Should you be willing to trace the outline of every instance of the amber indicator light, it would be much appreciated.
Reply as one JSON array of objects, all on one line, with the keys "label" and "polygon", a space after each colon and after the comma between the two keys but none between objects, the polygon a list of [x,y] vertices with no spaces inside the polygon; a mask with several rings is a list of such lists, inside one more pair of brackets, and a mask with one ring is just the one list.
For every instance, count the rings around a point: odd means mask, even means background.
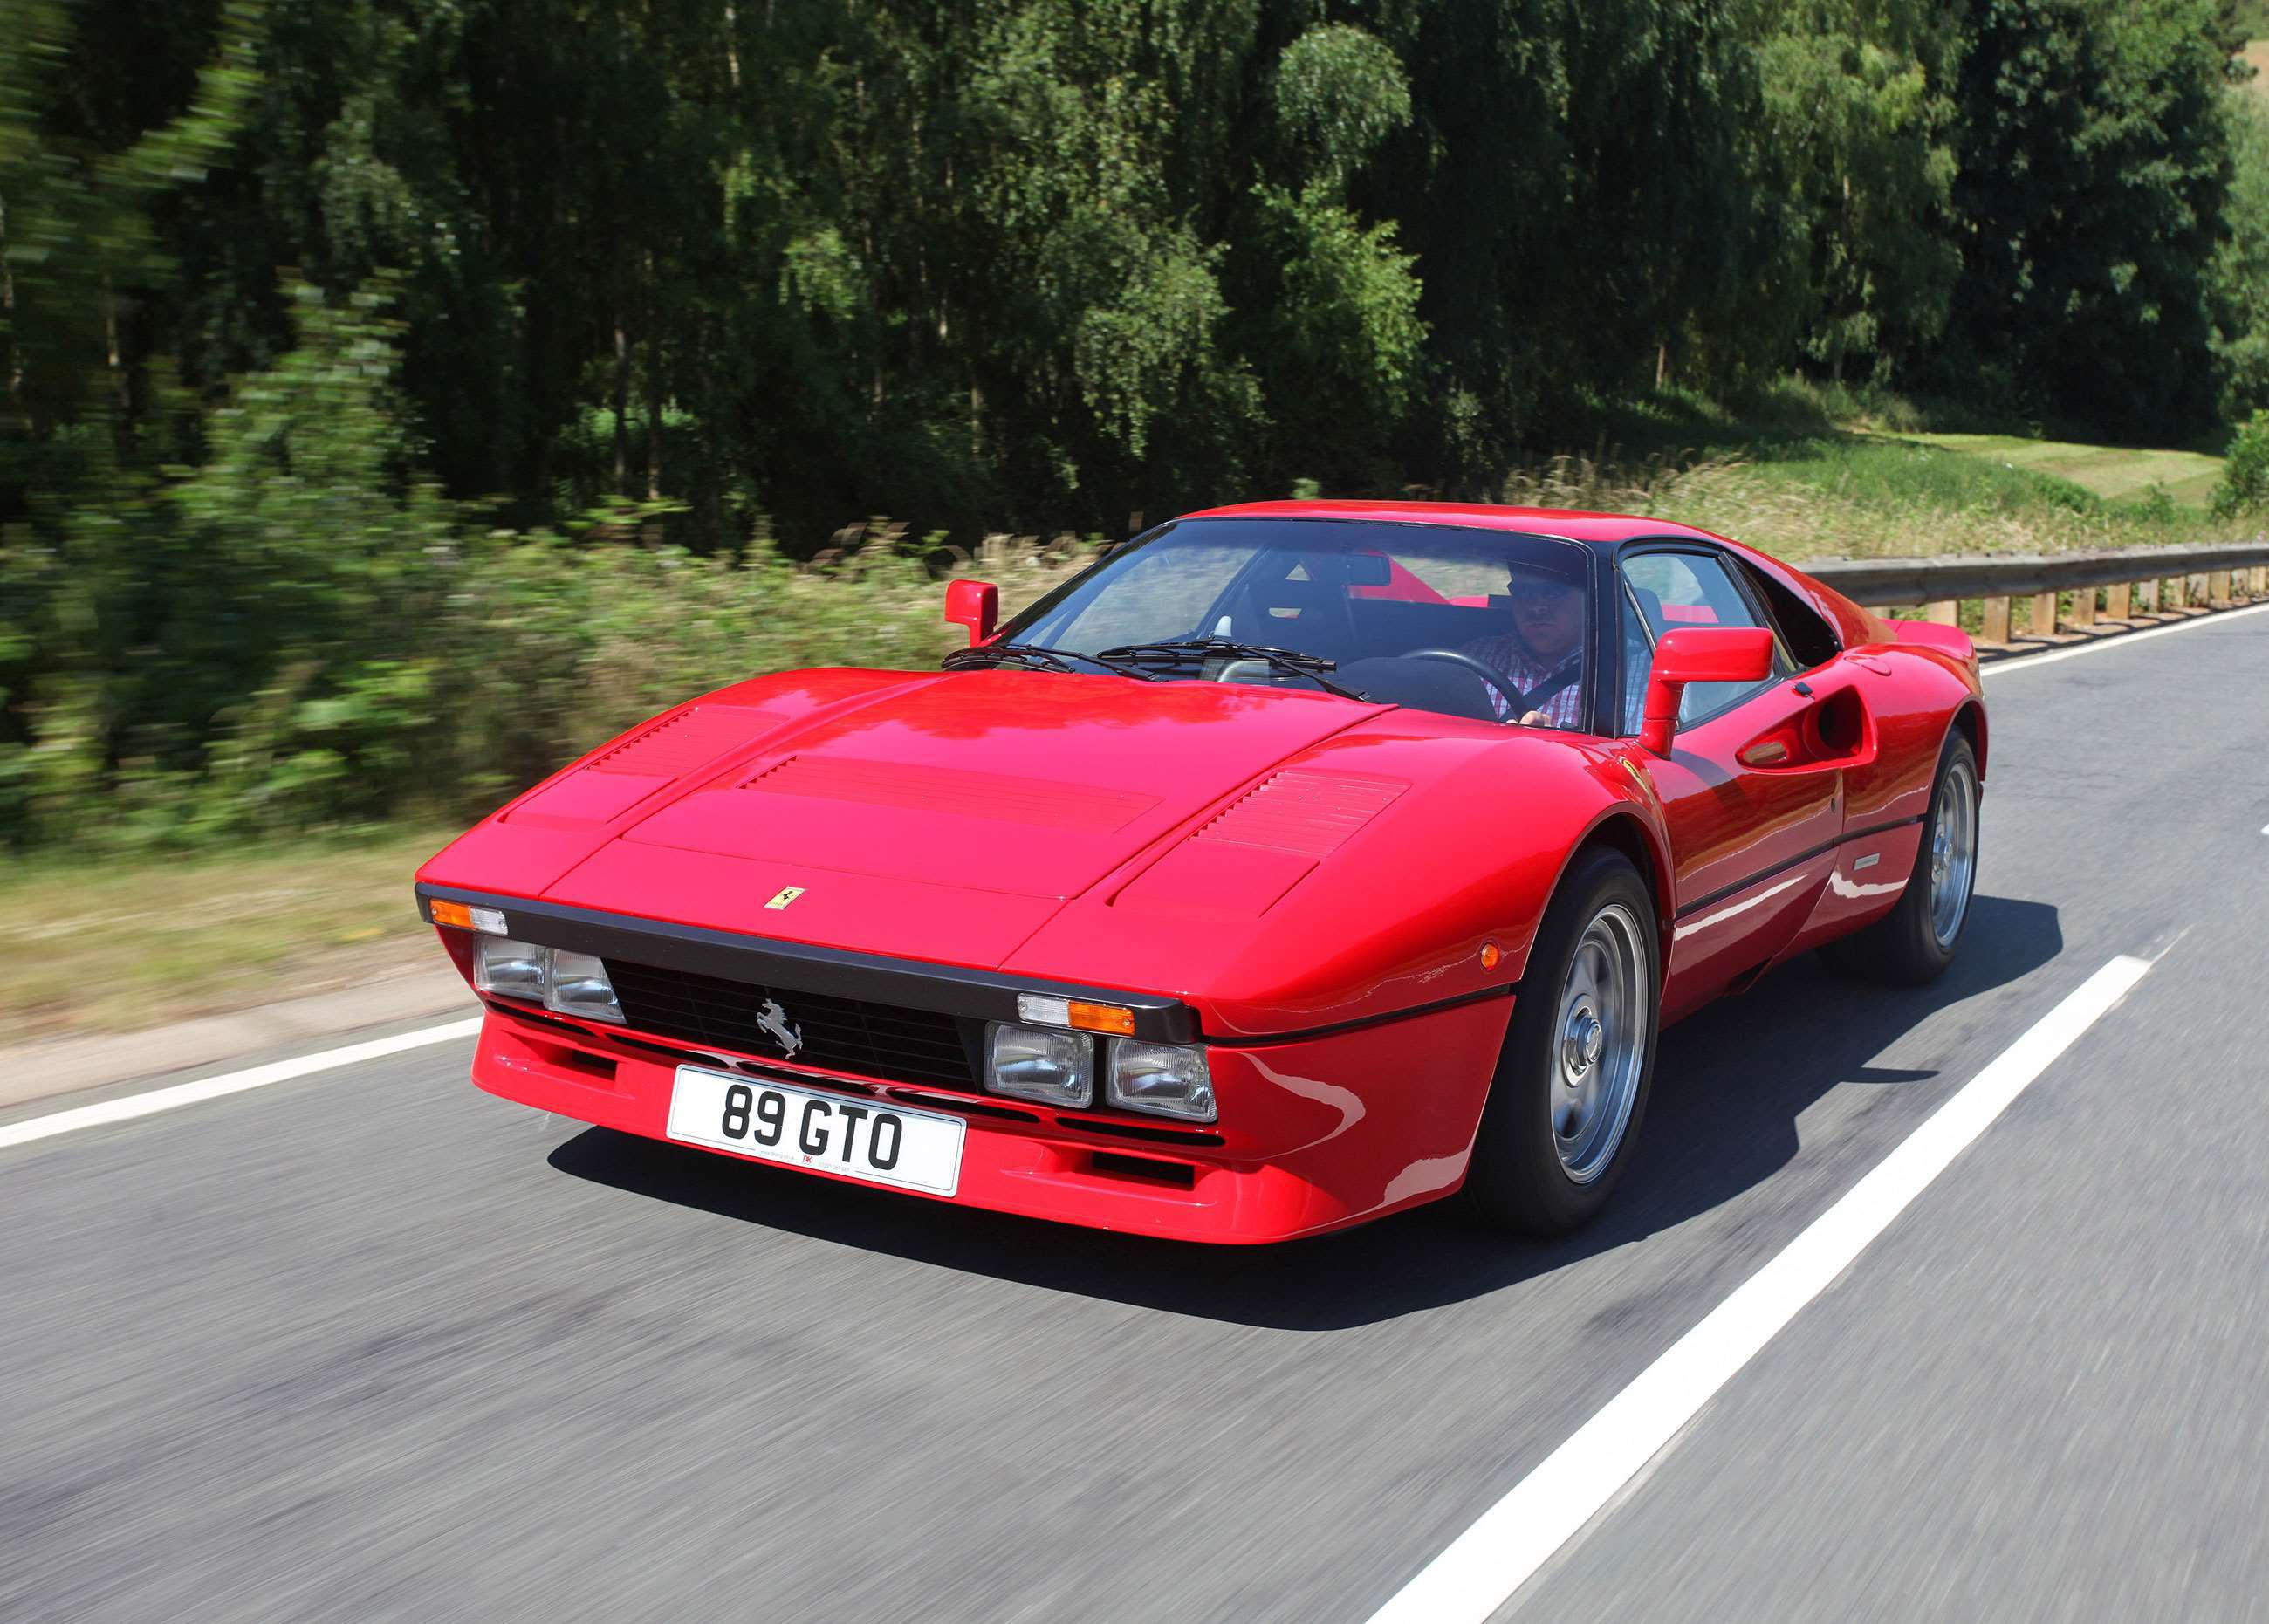
[{"label": "amber indicator light", "polygon": [[1495,970],[1502,961],[1503,953],[1495,942],[1487,942],[1482,947],[1480,956],[1482,965],[1486,970]]},{"label": "amber indicator light", "polygon": [[469,930],[473,927],[469,905],[461,903],[434,899],[430,903],[431,919],[434,924]]},{"label": "amber indicator light", "polygon": [[1068,1002],[1068,1023],[1075,1029],[1132,1037],[1134,1030],[1134,1011],[1127,1008],[1075,1000]]}]

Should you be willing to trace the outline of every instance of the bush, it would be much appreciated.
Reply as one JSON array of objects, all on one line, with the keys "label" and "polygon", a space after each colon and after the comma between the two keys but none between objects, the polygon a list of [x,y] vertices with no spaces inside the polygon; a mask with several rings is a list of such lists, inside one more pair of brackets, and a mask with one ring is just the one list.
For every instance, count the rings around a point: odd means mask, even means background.
[{"label": "bush", "polygon": [[2213,511],[2217,518],[2230,518],[2255,513],[2269,506],[2269,410],[2257,409],[2235,434],[2227,451],[2222,477],[2214,498]]},{"label": "bush", "polygon": [[[331,305],[302,299],[299,343],[273,366],[240,382],[212,420],[207,461],[155,476],[91,478],[48,523],[0,539],[0,843],[130,850],[362,824],[412,811],[455,817],[481,811],[646,714],[765,670],[840,663],[928,666],[951,645],[931,563],[953,561],[951,550],[880,520],[841,532],[810,565],[789,564],[761,533],[735,558],[645,544],[640,513],[595,512],[575,535],[486,529],[414,471],[419,452],[392,395],[392,340],[376,297]],[[1096,556],[1094,543],[993,540],[976,564],[1019,603]]]}]

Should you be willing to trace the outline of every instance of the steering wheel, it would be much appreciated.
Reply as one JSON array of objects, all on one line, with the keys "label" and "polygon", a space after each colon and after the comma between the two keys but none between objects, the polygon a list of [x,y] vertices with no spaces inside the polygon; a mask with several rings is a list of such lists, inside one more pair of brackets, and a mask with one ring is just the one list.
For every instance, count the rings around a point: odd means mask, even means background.
[{"label": "steering wheel", "polygon": [[1481,660],[1460,651],[1441,647],[1407,651],[1401,658],[1411,660],[1434,660],[1462,667],[1481,678],[1508,701],[1510,716],[1517,719],[1533,708],[1526,693],[1505,674]]}]

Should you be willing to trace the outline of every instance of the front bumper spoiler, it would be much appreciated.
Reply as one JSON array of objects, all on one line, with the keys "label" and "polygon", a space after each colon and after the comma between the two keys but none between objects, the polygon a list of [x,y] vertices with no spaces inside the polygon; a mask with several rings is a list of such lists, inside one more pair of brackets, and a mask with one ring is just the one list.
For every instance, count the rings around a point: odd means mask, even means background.
[{"label": "front bumper spoiler", "polygon": [[[1223,1120],[1208,1130],[1179,1131],[1046,1111],[987,1096],[955,1099],[927,1090],[822,1074],[764,1061],[698,1055],[625,1033],[491,1004],[474,1058],[471,1080],[485,1091],[548,1112],[642,1137],[667,1140],[670,1096],[680,1064],[735,1070],[868,1103],[961,1113],[968,1122],[957,1192],[950,1197],[891,1188],[891,1194],[1161,1238],[1209,1243],[1271,1243],[1319,1233],[1442,1197],[1461,1182],[1490,1068],[1502,1043],[1511,1000],[1462,1004],[1388,1030],[1376,1028],[1272,1048],[1214,1050],[1211,1062]],[[790,1170],[703,1143],[684,1148],[753,1163],[760,1179],[813,1176],[884,1189],[820,1166]]]}]

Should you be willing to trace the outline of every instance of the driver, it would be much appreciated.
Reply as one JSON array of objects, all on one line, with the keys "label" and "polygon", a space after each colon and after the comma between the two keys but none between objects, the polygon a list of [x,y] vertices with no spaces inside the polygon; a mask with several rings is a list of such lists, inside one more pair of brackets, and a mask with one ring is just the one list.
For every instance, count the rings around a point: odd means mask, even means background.
[{"label": "driver", "polygon": [[1513,615],[1513,631],[1476,639],[1460,650],[1504,673],[1529,698],[1532,707],[1513,719],[1509,698],[1490,686],[1490,702],[1500,720],[1517,720],[1522,725],[1575,728],[1582,725],[1581,709],[1585,592],[1579,581],[1533,565],[1519,563],[1510,566],[1507,590]]}]

